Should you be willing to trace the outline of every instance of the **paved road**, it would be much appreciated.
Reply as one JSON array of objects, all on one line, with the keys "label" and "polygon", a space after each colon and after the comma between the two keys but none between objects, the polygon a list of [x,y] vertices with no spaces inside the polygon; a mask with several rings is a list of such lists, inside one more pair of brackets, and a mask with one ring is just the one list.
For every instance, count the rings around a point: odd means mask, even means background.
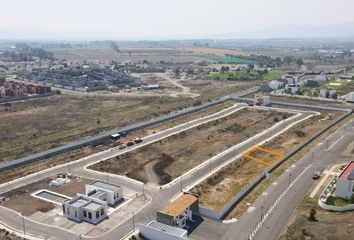
[{"label": "paved road", "polygon": [[[234,150],[221,155],[209,164],[204,165],[192,173],[186,176],[180,181],[165,189],[161,190],[153,186],[148,185],[144,187],[146,193],[153,197],[153,201],[149,206],[145,208],[135,216],[135,222],[143,223],[147,223],[155,218],[156,211],[168,202],[176,193],[180,192],[182,188],[193,183],[207,174],[210,170],[215,168],[251,147],[260,143],[270,137],[283,131],[284,127],[308,116],[311,113],[305,112],[300,115],[288,120],[287,125],[280,124],[271,131],[266,131],[247,143],[237,146]],[[86,164],[103,160],[132,149],[122,151],[116,150],[103,152],[87,158],[86,159],[47,170],[38,175],[34,174],[29,177],[0,186],[0,193],[19,187],[62,172],[70,172],[87,178],[107,180],[107,174],[99,174],[92,172],[85,171],[83,168]],[[157,140],[168,136],[213,119],[219,117],[230,114],[244,106],[242,104],[226,110],[221,113],[216,114],[196,120],[190,123],[186,124],[146,137],[143,144],[135,146],[134,148],[139,147]],[[26,219],[26,227],[27,231],[40,236],[51,236],[55,239],[68,239],[66,236],[58,234],[49,228],[39,228],[37,223]],[[132,228],[132,222],[129,220],[118,227],[97,239],[118,239],[128,233]],[[143,188],[142,184],[124,178],[118,177],[108,176],[110,182],[124,186],[135,191],[142,192]],[[13,212],[4,210],[0,208],[0,220],[9,225],[13,226],[18,230],[23,228],[11,220],[19,217]]]},{"label": "paved road", "polygon": [[[230,240],[239,239],[243,240],[247,238],[258,223],[266,211],[297,176],[302,175],[295,183],[270,214],[265,223],[261,226],[254,239],[261,240],[265,239],[270,240],[277,239],[283,228],[286,226],[287,222],[293,211],[306,194],[313,183],[312,176],[315,171],[322,171],[331,165],[336,163],[347,162],[348,158],[344,159],[341,155],[342,151],[354,140],[354,135],[353,122],[352,120],[339,129],[326,140],[319,144],[290,167],[286,172],[276,179],[275,183],[269,186],[257,200],[252,205],[247,212],[240,217],[236,223],[225,224],[220,227],[220,223],[216,223],[210,220],[206,220],[198,227],[196,231],[191,234],[191,239],[215,239]],[[314,157],[312,161],[312,152],[314,152]],[[204,234],[208,232],[207,236]],[[330,150],[327,150],[328,146]]]}]

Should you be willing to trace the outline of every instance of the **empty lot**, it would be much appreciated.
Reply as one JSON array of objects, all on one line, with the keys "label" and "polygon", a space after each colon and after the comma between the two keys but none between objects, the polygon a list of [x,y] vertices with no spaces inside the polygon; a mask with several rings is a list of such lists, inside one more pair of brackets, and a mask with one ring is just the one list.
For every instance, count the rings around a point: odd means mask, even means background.
[{"label": "empty lot", "polygon": [[[265,170],[268,166],[245,157],[241,157],[229,165],[223,168],[218,172],[214,174],[203,182],[192,189],[192,192],[198,194],[200,197],[200,202],[202,206],[218,211],[222,209],[231,199]],[[285,155],[305,140],[333,121],[337,117],[343,113],[328,113],[323,112],[321,115],[311,117],[311,118],[297,124],[278,136],[261,145],[261,147],[270,150],[272,150]],[[255,192],[252,192],[239,204],[235,208],[227,218],[238,217],[248,207],[247,203],[253,202],[258,197],[259,191]],[[285,168],[297,159],[290,159],[279,167],[276,171],[271,174],[275,177],[279,176]],[[257,157],[264,159],[270,158],[268,153],[257,152]],[[261,185],[264,183],[264,187],[268,185],[270,180],[264,180]]]},{"label": "empty lot", "polygon": [[95,170],[128,176],[146,182],[153,182],[163,184],[168,182],[215,155],[225,150],[270,127],[280,120],[287,118],[293,114],[287,113],[282,113],[271,110],[260,110],[249,108],[245,108],[226,117],[201,125],[197,127],[169,137],[160,141],[140,148],[92,166],[90,167]]}]

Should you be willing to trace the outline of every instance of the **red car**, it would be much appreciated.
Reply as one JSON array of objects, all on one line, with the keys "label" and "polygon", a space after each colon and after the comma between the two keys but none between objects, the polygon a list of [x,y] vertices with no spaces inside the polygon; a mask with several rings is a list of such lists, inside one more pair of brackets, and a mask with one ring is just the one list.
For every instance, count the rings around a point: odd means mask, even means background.
[{"label": "red car", "polygon": [[131,146],[135,144],[134,141],[128,141],[126,144],[126,146]]}]

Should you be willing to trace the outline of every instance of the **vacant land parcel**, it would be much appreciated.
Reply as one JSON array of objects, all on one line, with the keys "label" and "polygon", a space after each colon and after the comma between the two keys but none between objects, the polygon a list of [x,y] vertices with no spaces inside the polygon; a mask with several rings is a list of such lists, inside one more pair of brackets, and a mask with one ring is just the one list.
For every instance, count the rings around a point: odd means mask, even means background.
[{"label": "vacant land parcel", "polygon": [[179,176],[184,172],[194,167],[215,155],[243,141],[256,134],[261,132],[275,124],[280,119],[285,119],[293,114],[268,110],[261,110],[249,108],[244,108],[226,117],[213,121],[207,123],[169,137],[158,142],[148,145],[106,161],[103,161],[95,165],[91,166],[92,169],[116,174],[125,175],[146,182],[153,182],[162,184],[166,183]]},{"label": "vacant land parcel", "polygon": [[[241,157],[232,163],[210,177],[203,182],[192,189],[192,192],[198,194],[200,197],[200,202],[202,206],[218,211],[222,209],[231,199],[258,176],[268,167],[267,165],[250,159],[246,157]],[[333,121],[337,117],[343,113],[336,113],[322,112],[322,115],[314,116],[302,122],[297,124],[271,140],[263,144],[261,147],[275,152],[278,154],[286,155],[290,151],[308,138]],[[245,199],[247,200],[240,202],[229,216],[230,218],[238,216],[248,207],[247,203],[253,202],[259,194],[251,192]],[[280,175],[284,169],[297,159],[290,159],[280,166],[272,175],[276,177]],[[260,151],[256,153],[258,158],[266,159],[269,153]],[[269,183],[269,180],[264,180],[265,183]]]}]

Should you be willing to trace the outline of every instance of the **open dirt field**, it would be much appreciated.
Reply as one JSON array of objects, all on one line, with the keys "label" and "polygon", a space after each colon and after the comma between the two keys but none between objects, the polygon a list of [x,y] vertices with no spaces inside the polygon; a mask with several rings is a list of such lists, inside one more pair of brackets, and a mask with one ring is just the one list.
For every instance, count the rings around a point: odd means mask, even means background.
[{"label": "open dirt field", "polygon": [[149,119],[156,116],[167,113],[172,110],[176,110],[192,104],[195,100],[189,99],[149,97],[145,98],[127,98],[96,96],[87,96],[63,94],[44,99],[36,99],[12,103],[9,105],[0,105],[0,162],[8,161],[56,147],[68,142],[104,131]]},{"label": "open dirt field", "polygon": [[[38,211],[45,212],[50,210],[54,208],[55,204],[39,199],[30,195],[33,193],[41,189],[44,189],[59,193],[70,197],[74,197],[78,193],[85,194],[85,185],[93,181],[91,180],[73,177],[70,182],[60,187],[54,187],[49,185],[50,181],[55,178],[48,178],[40,181],[11,191],[3,195],[7,198],[10,198],[3,205],[3,206],[14,210],[21,213],[26,216],[29,216]],[[31,206],[30,208],[27,206]]]},{"label": "open dirt field", "polygon": [[[200,196],[200,202],[202,206],[218,211],[222,209],[228,201],[229,201],[242,189],[266,169],[267,165],[258,162],[245,157],[241,157],[209,178],[205,181],[195,187],[192,191]],[[274,151],[281,154],[286,154],[306,139],[311,136],[334,120],[340,114],[336,113],[323,113],[322,115],[313,117],[298,124],[261,146],[263,148]],[[246,197],[247,201],[242,201],[231,213],[227,218],[231,218],[237,216],[241,213],[248,207],[246,203],[251,202],[250,196],[254,200],[257,195],[250,195]],[[276,172],[272,173],[273,177],[277,176],[294,160],[290,160],[280,166]],[[262,159],[268,159],[270,154],[257,151],[256,156]],[[266,179],[263,181],[266,187],[270,181]]]},{"label": "open dirt field", "polygon": [[2,172],[0,176],[0,183],[12,180],[16,178],[20,177],[51,167],[59,165],[64,163],[73,161],[93,154],[108,148],[116,146],[120,142],[125,142],[136,137],[141,137],[150,134],[155,133],[180,124],[190,121],[197,118],[215,113],[232,105],[231,101],[226,103],[217,105],[213,107],[200,111],[196,113],[174,119],[163,124],[161,124],[128,134],[127,137],[119,139],[118,141],[107,141],[104,146],[96,147],[89,146],[65,153],[40,161],[36,163],[29,164],[25,166],[11,170],[7,170]]},{"label": "open dirt field", "polygon": [[269,110],[258,110],[250,108],[246,108],[221,119],[213,121],[183,132],[165,139],[109,160],[101,162],[90,167],[93,169],[116,174],[125,175],[146,182],[153,182],[162,184],[166,183],[179,176],[184,172],[194,167],[215,155],[248,138],[268,128],[276,123],[275,118],[282,119],[288,118],[291,114],[278,112]]}]

